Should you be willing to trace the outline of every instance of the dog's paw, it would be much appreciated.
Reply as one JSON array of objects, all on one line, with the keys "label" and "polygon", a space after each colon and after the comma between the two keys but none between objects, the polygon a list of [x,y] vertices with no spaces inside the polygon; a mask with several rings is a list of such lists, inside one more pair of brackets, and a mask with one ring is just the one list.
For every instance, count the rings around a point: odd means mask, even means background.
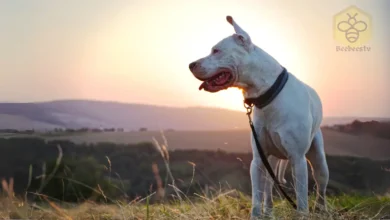
[{"label": "dog's paw", "polygon": [[262,214],[261,209],[258,207],[253,207],[251,211],[251,215],[250,219],[252,220],[256,220],[261,218],[263,216],[261,216]]},{"label": "dog's paw", "polygon": [[262,218],[259,216],[255,216],[251,215],[250,220],[259,220]]},{"label": "dog's paw", "polygon": [[265,208],[264,211],[264,215],[263,219],[270,219],[268,220],[272,219],[275,219],[274,213],[272,209],[268,208]]}]

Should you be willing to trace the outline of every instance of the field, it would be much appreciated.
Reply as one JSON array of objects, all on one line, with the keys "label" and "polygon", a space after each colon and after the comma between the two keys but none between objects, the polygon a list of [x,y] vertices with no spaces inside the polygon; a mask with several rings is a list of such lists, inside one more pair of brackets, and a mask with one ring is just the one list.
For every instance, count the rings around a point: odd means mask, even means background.
[{"label": "field", "polygon": [[[185,149],[214,150],[221,149],[228,152],[250,152],[250,130],[231,130],[229,131],[171,131],[163,132],[169,143],[170,150],[179,149]],[[329,129],[323,129],[323,133],[326,153],[330,155],[365,157],[373,159],[390,159],[390,140],[366,135],[353,135],[339,132]],[[149,131],[141,132],[136,131],[132,132],[115,132],[93,133],[55,135],[37,135],[48,140],[69,140],[76,143],[87,143],[110,142],[120,144],[124,144],[144,142],[151,142],[154,136],[158,141],[162,141],[161,136],[161,132],[153,131]],[[35,135],[14,135],[0,134],[0,137],[29,137]]]},{"label": "field", "polygon": [[[119,201],[115,204],[96,204],[92,202],[87,202],[80,204],[60,204],[47,198],[47,203],[40,205],[35,205],[35,208],[31,209],[27,205],[5,197],[0,203],[0,218],[5,219],[64,219],[68,220],[73,219],[88,219],[92,220],[101,219],[107,220],[111,219],[118,220],[135,220],[164,219],[168,220],[175,219],[184,219],[188,220],[199,219],[226,220],[231,219],[240,220],[249,219],[250,215],[250,198],[239,193],[232,189],[231,191],[220,193],[208,198],[200,195],[198,203],[184,200],[178,201],[172,204],[148,204],[148,198],[130,203],[123,203]],[[390,199],[385,197],[374,197],[368,198],[356,196],[340,196],[328,198],[328,211],[321,213],[311,211],[308,219],[317,219],[324,220],[328,219],[341,220],[370,219],[390,219]],[[276,200],[274,208],[274,215],[275,219],[292,219],[295,213],[284,201]],[[311,205],[315,201],[312,198]]]},{"label": "field", "polygon": [[[124,220],[132,219],[136,220],[151,219],[211,219],[215,220],[236,219],[249,219],[251,207],[251,199],[249,194],[239,190],[239,184],[249,186],[248,166],[250,161],[250,153],[244,154],[234,153],[230,154],[213,151],[202,151],[180,150],[172,151],[162,156],[151,146],[140,144],[129,146],[100,144],[90,148],[82,145],[73,146],[63,143],[63,154],[64,158],[74,153],[81,156],[75,159],[74,169],[70,167],[72,162],[65,166],[72,176],[72,186],[87,195],[86,188],[93,192],[91,196],[78,202],[61,199],[66,185],[69,185],[64,177],[59,185],[49,179],[42,192],[30,187],[27,192],[41,198],[37,201],[28,200],[19,194],[14,193],[14,186],[20,185],[17,180],[25,180],[27,176],[20,173],[20,168],[25,167],[30,163],[31,158],[41,158],[32,160],[41,161],[45,158],[43,154],[47,154],[46,158],[51,158],[57,143],[45,144],[29,139],[13,139],[0,142],[0,149],[6,150],[5,152],[25,150],[24,157],[16,154],[3,155],[1,162],[10,166],[4,170],[16,169],[23,178],[3,179],[1,185],[3,195],[0,199],[0,219],[107,219]],[[349,193],[329,193],[327,198],[328,210],[319,213],[312,210],[314,206],[314,197],[311,193],[309,219],[333,219],[337,220],[374,219],[390,219],[390,197],[388,189],[390,181],[390,172],[382,170],[381,162],[347,157],[330,156],[328,161],[330,166],[331,180],[328,189],[328,193],[337,188]],[[129,180],[146,181],[140,185],[137,191],[141,191],[150,187],[150,191],[145,195],[130,199],[122,199],[111,194],[102,184],[102,180],[114,181],[111,176],[111,170],[119,173],[122,178],[121,185]],[[274,219],[292,219],[295,213],[285,201],[275,193]],[[100,164],[109,158],[109,168],[102,173],[98,182],[89,182],[89,178],[94,175],[91,171],[91,160],[85,159],[89,155],[93,155],[96,159],[101,158]],[[173,176],[167,183],[159,185],[158,180],[164,178],[164,166],[157,160],[163,158]],[[373,193],[369,192],[364,195],[352,192],[354,187],[363,191],[383,188],[386,193]],[[192,182],[205,190],[199,192],[195,191],[188,192]],[[155,176],[151,175],[150,165],[155,163],[160,164],[158,170],[154,171]],[[225,180],[232,188],[218,188]],[[99,174],[99,165],[95,164],[92,168]],[[215,183],[215,187],[211,184],[207,187],[209,177]],[[390,161],[383,161],[384,167],[389,167]],[[34,178],[29,186],[33,186],[35,182],[42,182]],[[15,161],[17,165],[26,164],[20,167],[11,166]],[[159,200],[160,191],[165,199]],[[102,201],[96,200],[97,196],[105,199]],[[130,189],[136,186],[130,182]],[[177,189],[179,196],[171,189]],[[157,182],[157,188],[151,186]],[[241,163],[235,158],[242,158]],[[361,185],[358,180],[364,180]],[[62,172],[59,167],[59,176]],[[286,179],[291,182],[291,177]],[[124,191],[127,186],[122,186]],[[48,165],[49,174],[51,169]],[[173,178],[177,181],[175,185]]]},{"label": "field", "polygon": [[[162,144],[162,133],[156,131],[81,133],[55,135],[51,134],[0,134],[0,147],[3,151],[0,162],[3,179],[2,188],[3,195],[0,199],[0,218],[7,219],[164,219],[248,219],[250,212],[250,181],[248,168],[251,158],[248,130],[232,130],[228,131],[165,131],[164,135],[169,143],[170,167],[178,188],[183,196],[179,199],[156,201],[158,179],[153,173],[151,167],[156,162],[161,177],[167,176],[168,171],[159,154],[150,143],[155,138]],[[325,144],[331,176],[328,188],[328,211],[320,213],[310,212],[310,219],[390,219],[390,197],[389,192],[390,174],[388,170],[390,165],[390,140],[367,135],[354,135],[323,128]],[[90,197],[81,201],[63,200],[64,182],[49,182],[42,192],[37,194],[40,181],[37,179],[41,171],[41,161],[47,161],[49,165],[55,160],[58,144],[63,148],[64,158],[68,158],[65,167],[71,170],[72,177],[78,184],[68,182],[69,186],[76,187],[78,192],[88,195],[85,186],[100,197],[108,198],[109,202],[102,202]],[[275,196],[275,219],[290,219],[294,212],[281,197]],[[38,195],[39,201],[26,200],[19,192],[24,192],[29,174],[28,165],[33,163],[32,180],[28,193]],[[176,195],[168,181],[163,187],[167,197]],[[122,192],[109,191],[118,185],[131,199],[121,199]],[[60,168],[57,178],[64,178]],[[7,182],[10,178],[15,176],[15,183]],[[117,174],[120,179],[112,177],[111,172]],[[291,181],[291,175],[287,174],[286,180]],[[312,208],[314,201],[313,196],[310,201]],[[293,193],[292,188],[288,187],[289,193]],[[15,153],[24,150],[24,154]],[[94,177],[94,171],[100,175]],[[217,148],[224,151],[218,153]],[[18,192],[14,194],[12,187]],[[50,142],[45,143],[42,139]],[[96,159],[90,160],[91,156]]]}]

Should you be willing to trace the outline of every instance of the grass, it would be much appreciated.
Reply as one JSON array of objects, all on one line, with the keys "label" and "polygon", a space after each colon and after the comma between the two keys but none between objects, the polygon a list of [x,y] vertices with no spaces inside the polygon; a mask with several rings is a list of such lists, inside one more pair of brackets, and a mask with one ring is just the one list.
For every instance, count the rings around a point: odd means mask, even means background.
[{"label": "grass", "polygon": [[[222,219],[249,219],[250,215],[250,198],[234,190],[223,193],[220,193],[208,198],[200,195],[197,202],[179,201],[171,203],[161,204],[149,204],[149,197],[141,201],[134,201],[129,203],[118,201],[113,204],[97,204],[90,202],[85,202],[81,204],[62,204],[52,201],[48,198],[41,204],[27,204],[8,197],[4,198],[0,201],[0,218],[5,219],[102,219]],[[390,219],[390,198],[382,197],[366,197],[343,195],[344,196],[333,197],[328,199],[328,212],[320,214],[314,212],[310,212],[310,219],[379,219],[386,216]],[[279,200],[275,200],[274,215],[276,219],[290,219],[294,212],[285,201]],[[309,201],[313,204],[313,199]]]},{"label": "grass", "polygon": [[[223,191],[219,190],[206,190],[202,195],[194,194],[190,200],[187,194],[177,188],[169,166],[169,154],[167,148],[168,144],[164,136],[162,145],[156,139],[154,143],[156,148],[161,154],[168,172],[168,177],[164,185],[159,175],[157,166],[152,165],[156,178],[158,189],[149,196],[130,201],[108,199],[109,203],[96,203],[88,200],[78,204],[59,201],[41,194],[35,193],[37,197],[41,198],[41,202],[33,203],[22,197],[16,197],[13,191],[13,179],[1,181],[4,195],[0,199],[0,219],[92,219],[124,219],[128,220],[135,219],[139,220],[166,219],[210,219],[214,220],[241,219],[250,219],[251,198],[236,190]],[[311,210],[309,214],[309,219],[338,219],[342,220],[357,219],[390,219],[390,196],[373,196],[367,197],[356,195],[342,195],[327,198],[328,210],[319,213]],[[276,197],[274,204],[274,219],[291,219],[297,214],[286,201]],[[172,188],[174,193],[166,196],[164,186]],[[313,196],[309,199],[310,207],[314,207],[315,200]],[[61,148],[59,147],[58,165],[62,157]],[[171,196],[175,199],[169,201],[162,199]],[[46,181],[42,181],[43,186],[51,177],[50,173]],[[95,191],[104,196],[104,191]]]}]

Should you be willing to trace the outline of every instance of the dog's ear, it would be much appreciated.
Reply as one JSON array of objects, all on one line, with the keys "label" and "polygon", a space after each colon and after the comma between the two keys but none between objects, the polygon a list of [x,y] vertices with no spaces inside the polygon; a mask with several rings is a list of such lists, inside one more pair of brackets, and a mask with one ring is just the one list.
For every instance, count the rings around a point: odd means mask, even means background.
[{"label": "dog's ear", "polygon": [[250,48],[250,47],[252,43],[249,35],[235,22],[231,16],[227,16],[226,18],[228,22],[229,23],[233,26],[236,33],[235,35],[234,33],[234,38],[237,42],[243,46],[247,47],[245,48]]}]

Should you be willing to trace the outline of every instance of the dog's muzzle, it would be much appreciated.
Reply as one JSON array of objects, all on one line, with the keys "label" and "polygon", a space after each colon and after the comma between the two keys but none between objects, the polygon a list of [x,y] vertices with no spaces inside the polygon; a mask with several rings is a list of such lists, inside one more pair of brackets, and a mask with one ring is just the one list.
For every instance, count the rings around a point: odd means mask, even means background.
[{"label": "dog's muzzle", "polygon": [[189,64],[189,68],[191,72],[192,71],[196,68],[197,64],[197,62],[193,62]]}]

